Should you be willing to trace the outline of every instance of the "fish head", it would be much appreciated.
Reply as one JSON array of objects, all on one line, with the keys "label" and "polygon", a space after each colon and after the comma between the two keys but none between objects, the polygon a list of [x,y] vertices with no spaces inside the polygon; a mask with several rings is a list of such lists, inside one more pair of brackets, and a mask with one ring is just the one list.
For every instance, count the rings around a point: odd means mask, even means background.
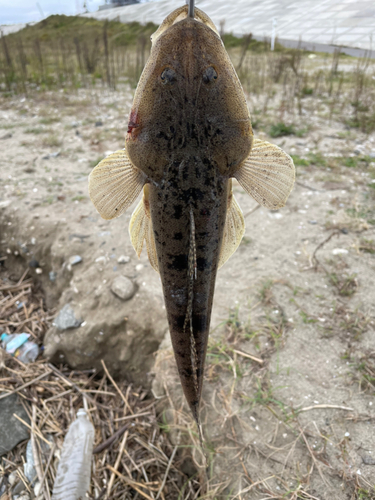
[{"label": "fish head", "polygon": [[146,174],[150,180],[159,184],[172,161],[177,161],[198,150],[202,151],[217,167],[222,175],[230,177],[250,152],[253,136],[249,112],[241,85],[220,37],[211,20],[200,9],[195,9],[196,18],[187,17],[187,5],[170,14],[152,37],[152,47],[150,56],[139,82],[130,115],[126,143],[126,149],[132,163]]}]

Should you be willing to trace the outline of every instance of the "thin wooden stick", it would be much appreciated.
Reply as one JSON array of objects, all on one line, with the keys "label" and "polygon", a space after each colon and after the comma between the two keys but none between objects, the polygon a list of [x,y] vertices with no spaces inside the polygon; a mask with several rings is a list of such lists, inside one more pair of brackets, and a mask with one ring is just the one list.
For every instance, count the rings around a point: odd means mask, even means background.
[{"label": "thin wooden stick", "polygon": [[8,393],[7,393],[0,395],[0,400],[5,398],[24,389],[25,388],[46,377],[47,376],[51,373],[53,373],[51,371],[47,371],[34,379],[24,384],[20,387]]},{"label": "thin wooden stick", "polygon": [[112,472],[108,486],[107,493],[107,498],[109,499],[115,477],[115,474],[118,469],[128,436],[128,431],[126,431],[124,435],[116,461],[113,469]]},{"label": "thin wooden stick", "polygon": [[125,424],[124,426],[117,431],[105,441],[99,445],[93,450],[93,454],[96,454],[101,452],[113,444],[126,430],[129,426],[129,424]]},{"label": "thin wooden stick", "polygon": [[260,364],[263,364],[264,362],[263,360],[254,356],[239,350],[233,349],[233,353],[234,352],[244,357],[246,357],[255,361]]},{"label": "thin wooden stick", "polygon": [[131,414],[135,414],[134,413],[129,404],[127,400],[112,377],[109,373],[104,361],[105,360],[101,360],[101,363],[107,376],[118,392],[123,401],[124,401],[125,405],[128,409]]},{"label": "thin wooden stick", "polygon": [[141,486],[146,488],[146,485],[143,485],[132,480],[126,477],[120,473],[111,466],[107,464],[107,468],[113,472],[120,478],[134,489],[142,496],[148,500],[153,500],[151,497],[140,490],[137,485],[140,484]]},{"label": "thin wooden stick", "polygon": [[14,414],[12,415],[16,418],[23,424],[33,433],[33,432],[37,434],[40,439],[41,439],[47,444],[51,447],[51,443],[42,435],[38,428],[34,428],[31,426],[20,417],[16,414]]},{"label": "thin wooden stick", "polygon": [[322,404],[317,405],[303,408],[297,410],[297,412],[301,412],[308,411],[316,409],[339,409],[349,411],[354,411],[354,409],[353,408],[336,405]]},{"label": "thin wooden stick", "polygon": [[164,476],[163,481],[158,492],[157,497],[156,495],[156,500],[159,498],[164,488],[169,472],[170,468],[177,450],[177,445],[176,445],[173,451],[167,466],[166,471]]}]

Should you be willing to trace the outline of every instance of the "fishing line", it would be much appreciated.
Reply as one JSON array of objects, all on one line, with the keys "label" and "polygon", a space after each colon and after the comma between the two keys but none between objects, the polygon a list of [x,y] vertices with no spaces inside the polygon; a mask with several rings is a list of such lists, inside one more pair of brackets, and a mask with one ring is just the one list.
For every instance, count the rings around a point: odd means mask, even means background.
[{"label": "fishing line", "polygon": [[194,18],[194,6],[195,0],[189,0],[188,15],[188,17]]}]

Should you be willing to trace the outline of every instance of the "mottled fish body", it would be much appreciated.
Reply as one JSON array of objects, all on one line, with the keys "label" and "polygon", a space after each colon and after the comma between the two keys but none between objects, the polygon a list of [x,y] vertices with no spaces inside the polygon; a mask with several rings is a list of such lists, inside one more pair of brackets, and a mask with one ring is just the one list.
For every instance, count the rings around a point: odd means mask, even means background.
[{"label": "mottled fish body", "polygon": [[102,160],[89,176],[90,197],[102,217],[109,220],[122,214],[137,197],[143,188],[143,197],[133,213],[129,227],[132,244],[139,256],[145,241],[151,265],[160,273],[174,352],[184,393],[195,418],[199,424],[199,409],[215,282],[217,271],[237,248],[245,231],[243,215],[232,193],[232,178],[236,178],[245,190],[262,205],[271,209],[278,209],[284,205],[294,183],[294,166],[291,158],[275,145],[254,139],[248,110],[243,90],[218,33],[211,20],[200,9],[195,9],[195,18],[188,17],[185,5],[170,14],[152,37],[151,53],[138,84],[129,120],[125,148]]}]

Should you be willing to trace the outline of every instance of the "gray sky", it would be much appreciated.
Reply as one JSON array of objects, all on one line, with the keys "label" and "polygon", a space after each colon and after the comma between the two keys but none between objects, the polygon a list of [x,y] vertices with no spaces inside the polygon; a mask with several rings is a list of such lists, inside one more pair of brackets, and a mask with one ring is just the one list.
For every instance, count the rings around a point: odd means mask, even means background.
[{"label": "gray sky", "polygon": [[[0,24],[7,24],[28,22],[35,21],[40,21],[42,17],[40,12],[37,6],[37,2],[33,0],[0,0]],[[83,12],[83,0],[66,0],[62,1],[52,0],[39,0],[38,2],[43,12],[46,17],[53,14],[59,14],[74,15]],[[106,0],[86,0],[87,6],[89,11],[96,11],[99,5],[104,4]]]}]

